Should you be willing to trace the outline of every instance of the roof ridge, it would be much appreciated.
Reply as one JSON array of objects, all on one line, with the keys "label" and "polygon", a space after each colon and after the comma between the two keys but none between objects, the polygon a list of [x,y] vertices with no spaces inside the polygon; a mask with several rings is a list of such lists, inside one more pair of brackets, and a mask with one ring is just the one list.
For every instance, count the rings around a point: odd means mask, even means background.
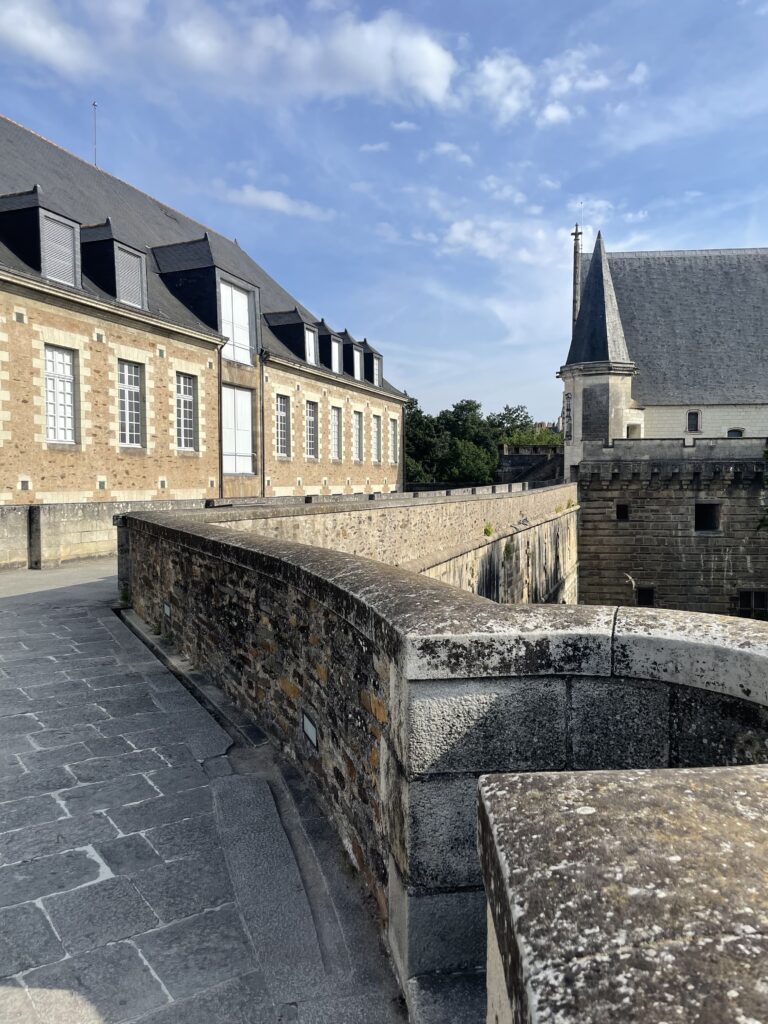
[{"label": "roof ridge", "polygon": [[709,255],[731,255],[735,254],[748,255],[768,255],[768,247],[752,247],[742,248],[735,247],[729,248],[658,250],[612,251],[608,253],[609,258],[615,257],[630,258],[650,256],[670,257],[674,256]]}]

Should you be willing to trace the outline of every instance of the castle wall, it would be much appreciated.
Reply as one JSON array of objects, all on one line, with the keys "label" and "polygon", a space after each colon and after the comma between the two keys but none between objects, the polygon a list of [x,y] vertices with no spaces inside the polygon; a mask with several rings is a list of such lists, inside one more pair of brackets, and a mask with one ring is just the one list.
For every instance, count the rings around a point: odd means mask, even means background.
[{"label": "castle wall", "polygon": [[701,414],[701,427],[700,436],[707,438],[725,438],[729,429],[742,429],[745,437],[768,437],[768,404],[762,405],[739,405],[713,406],[710,405],[647,406],[640,415],[643,422],[643,435],[647,438],[663,438],[682,437],[687,434],[687,412],[698,410]]}]

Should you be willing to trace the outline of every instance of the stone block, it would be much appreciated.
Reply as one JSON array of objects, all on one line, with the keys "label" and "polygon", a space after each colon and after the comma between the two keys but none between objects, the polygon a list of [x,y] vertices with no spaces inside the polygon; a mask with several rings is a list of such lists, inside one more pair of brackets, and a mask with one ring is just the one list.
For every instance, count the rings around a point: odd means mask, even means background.
[{"label": "stone block", "polygon": [[19,863],[0,867],[0,907],[7,907],[58,892],[94,881],[100,874],[100,863],[83,850],[74,850]]},{"label": "stone block", "polygon": [[144,772],[150,772],[154,769],[164,766],[163,760],[158,754],[151,750],[145,750],[108,757],[88,757],[72,764],[70,769],[78,782],[87,783],[106,781]]},{"label": "stone block", "polygon": [[0,805],[0,833],[6,832],[42,822],[48,822],[64,816],[62,808],[52,795],[43,795],[10,802]]},{"label": "stone block", "polygon": [[131,806],[115,807],[110,810],[110,817],[121,831],[128,833],[147,830],[157,826],[203,814],[209,814],[212,810],[212,800],[210,790],[207,786],[202,788],[168,796],[162,796],[140,802]]},{"label": "stone block", "polygon": [[575,770],[667,767],[669,763],[669,687],[663,683],[652,683],[628,679],[584,679],[574,678],[571,683],[571,701],[570,716],[572,755],[571,765]]},{"label": "stone block", "polygon": [[407,853],[410,876],[407,880],[409,885],[450,889],[461,886],[477,886],[482,882],[475,847],[475,821],[478,778],[474,775],[457,775],[448,777],[411,781],[409,792]]},{"label": "stone block", "polygon": [[121,807],[128,804],[134,804],[156,796],[157,792],[142,775],[133,775],[105,782],[82,785],[60,791],[59,797],[71,814],[80,814],[91,811]]},{"label": "stone block", "polygon": [[263,976],[257,970],[222,983],[189,998],[176,1001],[142,1019],[142,1024],[241,1024],[276,1024],[275,1008],[266,988]]},{"label": "stone block", "polygon": [[62,767],[53,767],[38,771],[31,771],[18,778],[0,780],[0,802],[13,801],[54,791],[72,785],[72,775]]},{"label": "stone block", "polygon": [[148,775],[149,780],[165,795],[171,794],[197,788],[206,785],[209,780],[207,774],[199,764],[192,764],[181,767],[166,767],[152,771]]},{"label": "stone block", "polygon": [[724,696],[694,687],[680,685],[671,688],[670,747],[670,760],[673,767],[691,767],[766,763],[768,759],[768,708],[737,698]]},{"label": "stone block", "polygon": [[76,890],[45,898],[43,904],[56,930],[68,952],[72,954],[110,943],[150,929],[157,925],[158,919],[127,878],[111,878]]},{"label": "stone block", "polygon": [[[70,850],[114,837],[118,832],[105,816],[98,814],[89,814],[75,817],[65,818],[24,827],[0,834],[0,863],[8,864]],[[61,814],[61,809],[57,803],[57,811]]]},{"label": "stone block", "polygon": [[[46,917],[39,907],[29,903],[0,911],[0,978],[5,978],[10,975],[60,959],[64,954],[64,950]],[[0,1003],[0,1019],[2,1019],[2,1003]]]},{"label": "stone block", "polygon": [[207,854],[210,850],[219,848],[219,839],[213,815],[208,813],[153,828],[146,832],[147,838],[165,861]]},{"label": "stone block", "polygon": [[168,922],[217,907],[232,900],[232,888],[225,860],[217,846],[205,856],[188,858],[154,866],[134,875],[133,881],[140,893],[162,922]]}]

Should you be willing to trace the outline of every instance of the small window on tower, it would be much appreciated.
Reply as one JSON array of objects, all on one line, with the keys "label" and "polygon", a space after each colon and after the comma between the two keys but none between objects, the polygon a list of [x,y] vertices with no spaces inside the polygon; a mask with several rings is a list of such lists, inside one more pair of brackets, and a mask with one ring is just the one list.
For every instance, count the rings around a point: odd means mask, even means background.
[{"label": "small window on tower", "polygon": [[695,503],[695,531],[700,532],[711,532],[720,530],[720,505],[712,503]]},{"label": "small window on tower", "polygon": [[732,428],[727,430],[727,438],[740,438],[744,436],[744,430],[740,428]]},{"label": "small window on tower", "polygon": [[626,430],[626,435],[627,439],[641,439],[641,424],[628,424]]},{"label": "small window on tower", "polygon": [[701,431],[701,412],[694,410],[692,410],[687,412],[687,432],[692,433]]},{"label": "small window on tower", "polygon": [[629,504],[616,504],[616,520],[620,522],[625,522],[629,521]]},{"label": "small window on tower", "polygon": [[637,607],[655,607],[655,588],[646,586],[638,586],[636,592]]}]

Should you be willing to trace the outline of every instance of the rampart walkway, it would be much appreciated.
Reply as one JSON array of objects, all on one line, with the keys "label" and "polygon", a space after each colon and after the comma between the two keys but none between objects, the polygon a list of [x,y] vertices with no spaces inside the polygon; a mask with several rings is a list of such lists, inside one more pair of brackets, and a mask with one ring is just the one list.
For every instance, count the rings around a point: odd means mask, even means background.
[{"label": "rampart walkway", "polygon": [[262,1024],[295,1021],[304,1024],[393,1024],[406,1018],[362,888],[349,869],[334,834],[293,771],[277,763],[270,747],[234,741],[109,609],[116,590],[113,561],[39,573],[7,573],[0,578],[0,1020],[9,1024]]}]

